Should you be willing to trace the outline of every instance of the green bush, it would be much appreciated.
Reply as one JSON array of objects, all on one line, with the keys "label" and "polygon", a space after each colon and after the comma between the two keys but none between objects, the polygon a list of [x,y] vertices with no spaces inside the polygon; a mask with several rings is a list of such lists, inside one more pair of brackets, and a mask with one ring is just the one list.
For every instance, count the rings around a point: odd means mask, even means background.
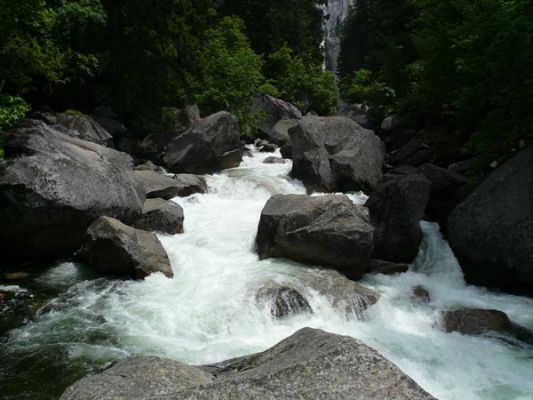
[{"label": "green bush", "polygon": [[301,57],[293,54],[293,52],[288,46],[284,46],[268,56],[265,69],[265,74],[269,79],[269,83],[276,88],[280,98],[294,104],[300,108],[314,111],[320,114],[329,114],[335,112],[339,98],[339,92],[336,81],[335,75],[331,72],[323,70],[321,65],[308,61],[307,62]]},{"label": "green bush", "polygon": [[21,98],[16,96],[11,96],[4,94],[0,94],[0,159],[2,159],[4,155],[3,148],[3,144],[5,139],[4,132],[16,124],[20,120],[24,118],[26,114],[30,109],[29,105]]},{"label": "green bush", "polygon": [[251,134],[256,123],[256,118],[248,113],[255,96],[259,93],[264,79],[262,72],[263,59],[252,51],[249,41],[243,32],[244,24],[238,17],[224,17],[214,29],[209,30],[206,34],[207,39],[199,56],[200,74],[200,83],[197,93],[197,100],[203,112],[211,113],[223,110],[229,111],[238,116],[243,134]]}]

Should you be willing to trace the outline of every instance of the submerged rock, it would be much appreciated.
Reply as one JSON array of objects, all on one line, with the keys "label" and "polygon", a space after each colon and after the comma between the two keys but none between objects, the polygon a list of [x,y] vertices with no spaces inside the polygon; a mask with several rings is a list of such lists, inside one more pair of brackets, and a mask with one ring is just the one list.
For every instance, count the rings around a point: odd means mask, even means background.
[{"label": "submerged rock", "polygon": [[489,332],[511,333],[512,328],[512,324],[507,315],[501,311],[495,310],[468,309],[454,310],[443,312],[443,320],[444,328],[447,332],[451,332],[455,331],[467,335],[478,335]]},{"label": "submerged rock", "polygon": [[427,289],[419,285],[418,285],[413,288],[412,293],[412,297],[420,303],[424,303],[425,304],[430,303],[431,299],[430,295]]},{"label": "submerged rock", "polygon": [[286,162],[283,158],[275,157],[269,157],[264,160],[265,165],[266,164],[285,164]]},{"label": "submerged rock", "polygon": [[322,296],[327,297],[335,309],[345,314],[348,319],[355,317],[357,319],[363,319],[364,311],[379,300],[380,296],[376,291],[365,287],[357,283],[346,278],[346,277],[335,271],[323,271],[316,279],[306,280],[303,282],[307,287],[317,292]]},{"label": "submerged rock", "polygon": [[260,288],[256,296],[256,301],[261,306],[267,306],[270,310],[272,317],[276,319],[279,319],[305,313],[311,313],[312,309],[307,300],[295,289],[289,287],[277,285],[271,285]]},{"label": "submerged rock", "polygon": [[223,111],[197,121],[188,129],[171,140],[163,159],[170,172],[202,174],[217,172],[224,169],[236,167],[240,164],[242,157],[239,126],[237,117],[232,114]]},{"label": "submerged rock", "polygon": [[371,220],[375,230],[375,246],[374,257],[384,260],[406,263],[412,262],[416,256],[423,236],[420,224],[429,198],[431,187],[431,182],[422,176],[416,175],[395,176],[384,180],[370,196],[365,205],[370,211]]},{"label": "submerged rock", "polygon": [[82,244],[88,227],[100,216],[107,215],[130,223],[140,215],[145,198],[142,188],[134,176],[132,159],[128,155],[94,143],[73,138],[58,131],[40,121],[26,120],[5,142],[6,159],[0,162],[0,249],[4,263],[15,262],[40,261],[72,255]]},{"label": "submerged rock", "polygon": [[172,269],[167,254],[155,234],[128,226],[115,219],[107,217],[101,217],[91,225],[87,231],[87,240],[76,255],[80,260],[106,275],[116,275],[142,279],[154,272],[161,272],[168,277],[173,277]]},{"label": "submerged rock", "polygon": [[533,145],[519,153],[495,171],[459,205],[453,210],[448,219],[447,231],[450,244],[462,267],[468,282],[502,288],[506,290],[513,289],[525,290],[531,292],[533,287]]},{"label": "submerged rock", "polygon": [[215,399],[226,400],[263,399],[267,400],[296,399],[316,400],[320,399],[357,400],[375,399],[416,400],[429,400],[434,399],[397,367],[377,352],[356,339],[309,328],[304,328],[265,352],[206,367],[189,367],[177,362],[150,357],[139,357],[123,361],[97,375],[84,378],[67,389],[60,400],[112,400],[120,398],[125,400],[172,399]]},{"label": "submerged rock", "polygon": [[367,210],[363,207],[356,205],[346,196],[333,195],[314,197],[302,195],[278,195],[271,198],[264,207],[261,215],[256,242],[257,251],[261,259],[272,257],[283,257],[293,260],[336,269],[352,279],[359,279],[367,268],[373,248],[373,228],[370,224]]},{"label": "submerged rock", "polygon": [[147,231],[152,231],[161,232],[173,235],[183,233],[184,213],[182,207],[176,203],[162,199],[147,199],[144,205],[141,217],[132,224],[135,228]]},{"label": "submerged rock", "polygon": [[343,117],[321,117],[307,116],[301,120],[289,132],[292,145],[292,157],[294,161],[292,175],[301,180],[310,188],[323,191],[360,191],[371,192],[377,185],[383,175],[382,171],[385,152],[385,147],[379,138],[371,131],[363,128],[350,119]]}]

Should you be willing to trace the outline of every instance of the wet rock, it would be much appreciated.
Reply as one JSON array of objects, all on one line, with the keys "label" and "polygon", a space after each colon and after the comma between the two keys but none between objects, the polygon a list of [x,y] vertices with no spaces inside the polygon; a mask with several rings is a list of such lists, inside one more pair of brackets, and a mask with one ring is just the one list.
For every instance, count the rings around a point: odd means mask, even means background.
[{"label": "wet rock", "polygon": [[190,128],[173,139],[168,145],[167,151],[163,159],[170,172],[183,173],[203,174],[216,172],[225,169],[236,167],[241,163],[242,156],[239,127],[237,117],[225,111],[211,115],[196,122]]},{"label": "wet rock", "polygon": [[285,164],[286,162],[283,158],[277,157],[267,157],[263,162],[263,163],[268,164]]},{"label": "wet rock", "polygon": [[312,313],[312,309],[307,300],[295,289],[289,287],[276,285],[272,285],[261,288],[256,295],[256,302],[261,306],[267,306],[270,310],[272,317],[276,319],[280,319],[304,313]]},{"label": "wet rock", "polygon": [[271,198],[267,203],[262,212],[256,240],[256,248],[261,259],[272,257],[282,257],[298,261],[331,268],[339,270],[351,279],[359,279],[367,268],[373,248],[373,228],[370,224],[367,210],[363,207],[354,204],[348,197],[331,195],[327,196],[313,197],[302,195],[278,195]]},{"label": "wet rock", "polygon": [[458,162],[456,162],[448,166],[448,169],[452,171],[461,175],[468,175],[474,169],[475,165],[476,162],[474,158],[469,159]]},{"label": "wet rock", "polygon": [[115,219],[107,217],[101,217],[91,225],[87,231],[87,239],[76,256],[83,262],[98,270],[101,274],[123,276],[138,279],[142,279],[155,272],[160,272],[169,277],[173,277],[172,269],[167,255],[161,244],[154,233],[141,230],[128,226]]},{"label": "wet rock", "polygon": [[431,299],[430,295],[428,291],[428,290],[423,287],[418,285],[414,287],[412,293],[412,297],[418,301],[418,302],[426,304],[430,303]]},{"label": "wet rock", "polygon": [[260,152],[267,153],[271,153],[275,152],[278,148],[278,146],[273,144],[267,144],[263,146],[262,146],[260,150]]},{"label": "wet rock", "polygon": [[317,292],[322,296],[327,298],[335,309],[345,314],[348,319],[355,317],[357,319],[363,319],[364,311],[379,300],[380,296],[376,291],[365,287],[355,282],[348,279],[336,271],[329,270],[327,271],[322,271],[318,278],[304,281],[305,286]]},{"label": "wet rock", "polygon": [[533,145],[519,153],[487,177],[483,183],[452,211],[448,219],[447,231],[450,244],[462,267],[468,282],[496,287],[506,290],[516,290],[533,291],[533,231],[533,160]]},{"label": "wet rock", "polygon": [[176,393],[188,387],[194,387],[211,383],[214,377],[201,369],[170,360],[154,357],[135,357],[120,362],[96,375],[87,377],[70,386],[61,397],[61,400],[115,400],[119,399],[130,400],[145,400],[159,398]]},{"label": "wet rock", "polygon": [[368,272],[366,273],[375,274],[391,275],[408,272],[409,268],[409,265],[404,263],[398,263],[374,259],[370,261]]},{"label": "wet rock", "polygon": [[147,199],[144,205],[141,217],[132,224],[135,228],[147,231],[152,231],[161,232],[173,235],[183,233],[184,213],[182,207],[176,203],[162,199]]},{"label": "wet rock", "polygon": [[27,120],[5,142],[5,160],[0,162],[0,250],[4,262],[22,263],[26,261],[43,261],[72,255],[83,243],[87,229],[100,215],[108,215],[130,223],[140,215],[145,198],[142,188],[134,176],[132,159],[128,155],[94,143],[77,139],[61,133],[41,121]]},{"label": "wet rock", "polygon": [[152,171],[135,171],[135,175],[138,181],[141,183],[147,198],[159,198],[169,200],[179,195],[181,186],[178,182],[171,177]]},{"label": "wet rock", "polygon": [[495,310],[465,309],[447,311],[443,313],[443,319],[444,329],[448,332],[458,332],[467,335],[478,335],[489,332],[510,333],[512,329],[512,325],[507,315],[501,311]]},{"label": "wet rock", "polygon": [[374,257],[382,260],[409,263],[413,261],[417,254],[422,238],[422,231],[420,225],[429,197],[431,186],[430,181],[419,175],[409,175],[396,177],[383,181],[371,195],[365,205],[370,211],[371,220],[375,230],[375,248]]},{"label": "wet rock", "polygon": [[377,352],[355,339],[309,328],[304,328],[265,352],[252,355],[201,368],[185,366],[181,363],[149,357],[135,358],[124,361],[97,375],[82,379],[67,389],[60,400],[88,400],[97,398],[101,400],[128,399],[134,400],[163,399],[213,399],[226,400],[263,399],[267,400],[290,399],[301,399],[316,400],[320,399],[357,400],[369,399],[428,400],[434,399],[397,367]]},{"label": "wet rock", "polygon": [[383,175],[382,171],[385,152],[384,146],[380,139],[371,131],[364,129],[348,118],[342,117],[316,117],[310,116],[299,120],[297,125],[289,130],[289,134],[291,138],[293,163],[292,176],[303,181],[306,185],[312,189],[323,191],[362,191],[371,192],[377,185]]},{"label": "wet rock", "polygon": [[287,143],[281,147],[280,152],[283,158],[286,159],[292,159],[292,144],[289,142]]},{"label": "wet rock", "polygon": [[295,106],[280,99],[275,98],[266,94],[257,97],[251,111],[252,114],[259,113],[264,117],[260,129],[261,134],[270,139],[272,130],[279,121],[285,119],[298,119],[302,118],[302,113]]},{"label": "wet rock", "polygon": [[179,189],[178,196],[182,197],[186,197],[191,195],[197,193],[203,194],[208,192],[208,189],[206,181],[203,177],[197,175],[189,174],[177,174],[172,178],[179,184]]}]

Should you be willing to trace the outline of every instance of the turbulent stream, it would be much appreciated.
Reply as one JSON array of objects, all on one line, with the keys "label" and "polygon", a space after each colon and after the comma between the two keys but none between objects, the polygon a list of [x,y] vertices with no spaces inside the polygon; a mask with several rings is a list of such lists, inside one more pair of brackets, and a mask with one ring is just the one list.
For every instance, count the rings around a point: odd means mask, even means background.
[{"label": "turbulent stream", "polygon": [[[361,321],[333,308],[331,299],[310,288],[309,281],[336,279],[330,271],[310,268],[285,260],[259,260],[252,250],[261,209],[272,194],[306,193],[301,183],[289,178],[290,164],[262,164],[266,154],[254,152],[252,157],[246,157],[241,167],[208,177],[209,194],[175,199],[185,210],[185,235],[159,236],[170,257],[175,274],[174,280],[158,274],[141,281],[119,281],[96,277],[84,267],[70,262],[59,263],[31,279],[11,286],[0,286],[0,291],[9,292],[13,301],[39,304],[16,328],[0,336],[0,399],[56,399],[69,384],[87,374],[133,354],[159,355],[192,364],[206,364],[265,350],[305,326],[352,336],[375,348],[395,363],[425,389],[439,399],[533,399],[533,347],[509,338],[475,337],[444,333],[439,327],[440,310],[462,306],[503,310],[516,323],[533,329],[533,299],[497,293],[465,284],[459,265],[435,224],[423,222],[424,238],[418,257],[408,273],[392,276],[366,276],[362,283],[381,292],[381,300],[365,312]],[[269,312],[255,301],[257,290],[270,281],[295,288],[307,298],[314,312],[274,321]],[[431,293],[431,303],[423,304],[412,299],[412,287],[423,285]],[[364,202],[364,195],[351,195],[354,201]]]}]

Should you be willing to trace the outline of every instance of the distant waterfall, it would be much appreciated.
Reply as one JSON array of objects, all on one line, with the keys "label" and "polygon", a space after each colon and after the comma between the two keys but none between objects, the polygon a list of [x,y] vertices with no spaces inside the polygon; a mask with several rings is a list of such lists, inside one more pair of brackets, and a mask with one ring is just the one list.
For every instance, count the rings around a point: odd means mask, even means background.
[{"label": "distant waterfall", "polygon": [[326,17],[324,23],[325,39],[324,37],[325,68],[336,73],[338,66],[338,59],[340,52],[340,36],[343,22],[347,16],[350,6],[355,0],[329,0],[328,5],[323,7],[324,13]]}]

